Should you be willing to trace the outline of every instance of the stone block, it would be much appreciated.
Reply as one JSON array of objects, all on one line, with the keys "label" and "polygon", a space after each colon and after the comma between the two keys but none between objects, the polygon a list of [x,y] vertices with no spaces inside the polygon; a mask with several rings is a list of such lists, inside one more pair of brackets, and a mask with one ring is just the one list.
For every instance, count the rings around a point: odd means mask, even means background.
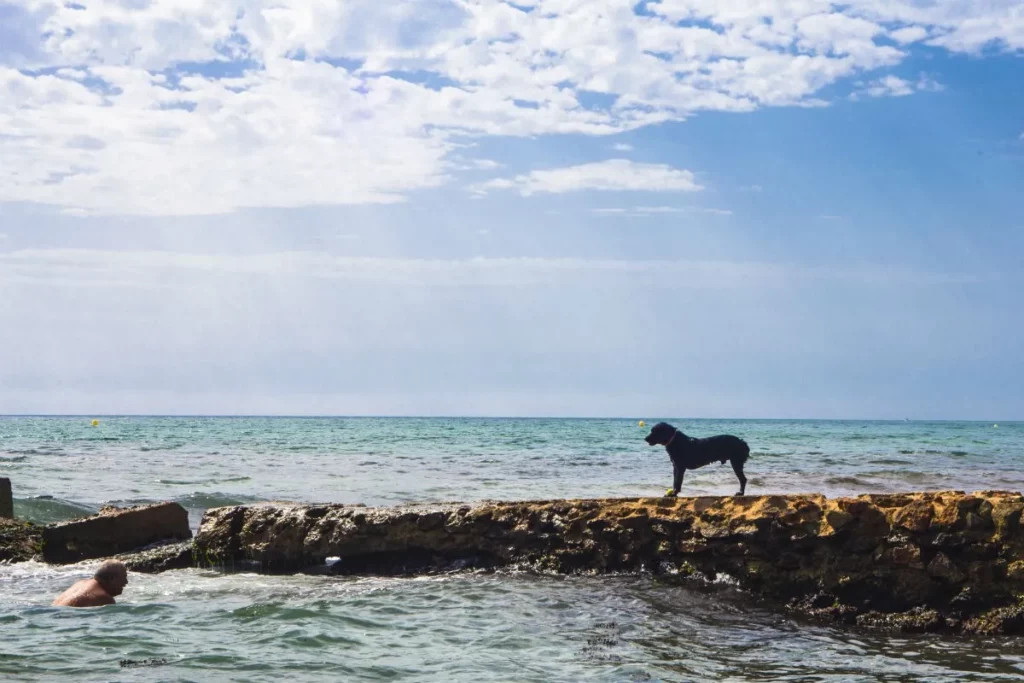
[{"label": "stone block", "polygon": [[0,518],[14,519],[12,489],[10,479],[6,478],[0,478]]},{"label": "stone block", "polygon": [[162,541],[183,541],[191,538],[187,510],[177,503],[163,503],[155,505],[123,509],[107,508],[98,515],[89,518],[48,526],[43,531],[43,555],[46,562],[60,564],[73,563],[83,560],[107,557],[141,548]]}]

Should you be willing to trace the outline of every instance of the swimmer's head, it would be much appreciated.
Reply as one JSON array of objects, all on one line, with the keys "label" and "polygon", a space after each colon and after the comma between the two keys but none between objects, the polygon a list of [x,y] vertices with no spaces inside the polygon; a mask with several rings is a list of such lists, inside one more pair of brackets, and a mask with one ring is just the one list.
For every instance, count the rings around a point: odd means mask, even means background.
[{"label": "swimmer's head", "polygon": [[110,560],[105,562],[99,567],[94,575],[94,579],[112,596],[120,595],[128,582],[127,573],[127,569],[122,562],[115,560]]}]

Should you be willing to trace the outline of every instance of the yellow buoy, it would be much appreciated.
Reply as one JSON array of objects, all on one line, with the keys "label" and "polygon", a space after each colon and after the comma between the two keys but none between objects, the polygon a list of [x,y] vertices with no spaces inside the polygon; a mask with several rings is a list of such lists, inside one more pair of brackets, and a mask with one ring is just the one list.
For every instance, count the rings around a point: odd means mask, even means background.
[{"label": "yellow buoy", "polygon": [[641,420],[638,422],[638,426],[642,428],[645,427],[645,421]]},{"label": "yellow buoy", "polygon": [[95,419],[94,418],[91,422],[91,424],[94,428],[95,427],[99,425],[99,420]]}]

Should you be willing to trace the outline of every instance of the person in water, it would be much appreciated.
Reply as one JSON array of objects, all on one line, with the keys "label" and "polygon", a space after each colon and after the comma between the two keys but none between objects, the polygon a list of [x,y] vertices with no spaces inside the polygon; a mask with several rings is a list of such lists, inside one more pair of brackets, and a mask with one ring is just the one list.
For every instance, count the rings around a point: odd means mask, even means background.
[{"label": "person in water", "polygon": [[77,582],[63,593],[53,602],[53,606],[88,607],[115,604],[114,596],[120,595],[128,582],[127,569],[122,562],[115,560],[109,560],[102,564],[91,579],[85,579]]}]

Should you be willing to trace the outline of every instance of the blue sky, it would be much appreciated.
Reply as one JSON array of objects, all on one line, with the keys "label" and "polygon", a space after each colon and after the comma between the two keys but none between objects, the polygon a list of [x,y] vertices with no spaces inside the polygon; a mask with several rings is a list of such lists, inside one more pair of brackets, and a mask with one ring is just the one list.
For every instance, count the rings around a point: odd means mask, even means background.
[{"label": "blue sky", "polygon": [[1024,249],[1024,12],[1019,2],[856,2],[664,0],[639,6],[608,0],[321,2],[0,2],[0,328],[0,413],[391,414],[1024,419],[1020,256]]}]

